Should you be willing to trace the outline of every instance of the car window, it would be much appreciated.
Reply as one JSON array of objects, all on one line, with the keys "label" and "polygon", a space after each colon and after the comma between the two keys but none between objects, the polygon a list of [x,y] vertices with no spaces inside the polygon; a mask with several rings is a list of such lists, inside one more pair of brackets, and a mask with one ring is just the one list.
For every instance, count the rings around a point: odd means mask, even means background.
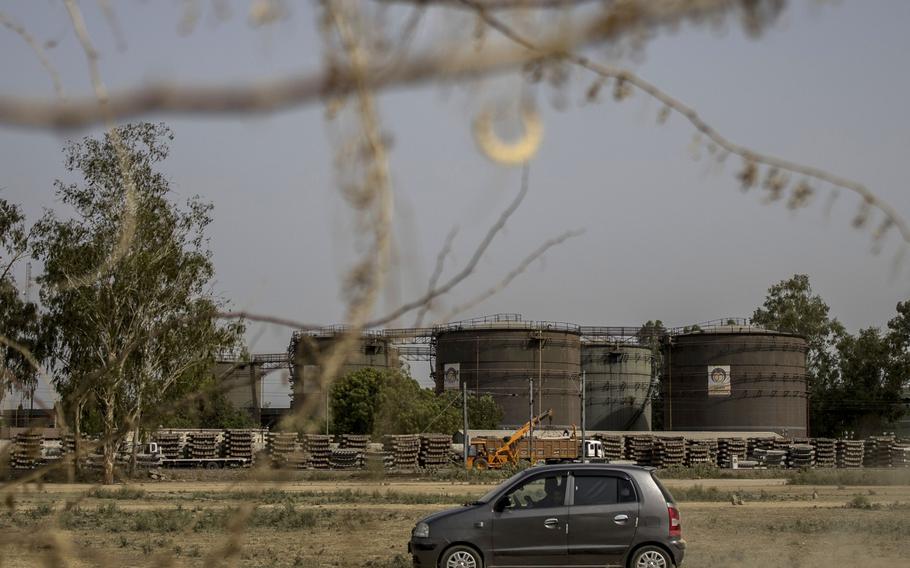
[{"label": "car window", "polygon": [[578,506],[593,505],[609,505],[621,503],[636,502],[636,497],[634,488],[628,479],[605,475],[586,475],[574,477],[575,494],[574,499],[574,505]]},{"label": "car window", "polygon": [[565,501],[566,476],[560,472],[534,478],[509,491],[506,495],[507,503],[506,507],[510,509],[529,509],[555,507],[563,505]]}]

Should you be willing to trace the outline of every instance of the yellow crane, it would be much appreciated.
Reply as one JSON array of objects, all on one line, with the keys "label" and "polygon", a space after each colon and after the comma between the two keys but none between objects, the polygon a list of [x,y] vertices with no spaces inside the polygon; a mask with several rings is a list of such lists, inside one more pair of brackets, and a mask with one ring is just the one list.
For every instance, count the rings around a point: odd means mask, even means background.
[{"label": "yellow crane", "polygon": [[470,441],[470,447],[474,450],[469,453],[466,463],[468,469],[476,469],[480,470],[491,469],[501,469],[505,464],[517,465],[519,458],[518,444],[530,431],[532,427],[537,426],[543,419],[552,418],[553,413],[551,408],[529,421],[507,438],[502,441],[493,440],[488,438],[480,438]]}]

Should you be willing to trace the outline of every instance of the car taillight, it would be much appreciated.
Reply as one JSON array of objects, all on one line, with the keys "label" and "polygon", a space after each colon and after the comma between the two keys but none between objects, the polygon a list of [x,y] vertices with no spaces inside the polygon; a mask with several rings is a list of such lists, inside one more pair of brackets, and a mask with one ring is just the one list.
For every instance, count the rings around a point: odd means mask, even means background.
[{"label": "car taillight", "polygon": [[669,522],[669,537],[682,537],[681,527],[680,514],[677,508],[674,505],[667,503],[668,510]]}]

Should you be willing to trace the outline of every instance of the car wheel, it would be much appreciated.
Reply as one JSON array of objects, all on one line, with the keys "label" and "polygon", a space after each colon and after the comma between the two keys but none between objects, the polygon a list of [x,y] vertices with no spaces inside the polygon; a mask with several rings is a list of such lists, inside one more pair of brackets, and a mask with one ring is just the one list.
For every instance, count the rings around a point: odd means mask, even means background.
[{"label": "car wheel", "polygon": [[479,458],[474,461],[474,468],[478,470],[486,470],[490,467],[489,466],[488,462],[484,459],[483,458]]},{"label": "car wheel", "polygon": [[672,568],[673,564],[672,560],[667,552],[658,547],[652,546],[646,546],[636,551],[629,568]]},{"label": "car wheel", "polygon": [[467,546],[459,545],[446,550],[442,556],[439,564],[439,568],[482,568],[483,564],[481,557],[477,551]]}]

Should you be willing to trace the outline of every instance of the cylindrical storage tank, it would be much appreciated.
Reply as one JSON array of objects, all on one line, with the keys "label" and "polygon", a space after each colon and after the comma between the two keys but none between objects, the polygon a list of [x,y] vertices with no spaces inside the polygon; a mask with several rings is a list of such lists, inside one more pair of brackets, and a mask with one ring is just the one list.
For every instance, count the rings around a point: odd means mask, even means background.
[{"label": "cylindrical storage tank", "polygon": [[631,344],[615,343],[585,342],[581,348],[581,366],[585,376],[586,406],[586,427],[590,430],[619,430],[651,431],[652,370],[653,356],[650,348]]},{"label": "cylindrical storage tank", "polygon": [[760,431],[792,436],[806,436],[807,430],[806,340],[802,337],[753,327],[735,326],[721,326],[705,330],[673,336],[665,347],[664,358],[666,369],[662,382],[665,405],[665,425],[667,430],[686,431]]},{"label": "cylindrical storage tank", "polygon": [[[312,407],[315,412],[324,413],[326,394],[322,388],[319,361],[337,341],[337,333],[329,332],[310,334],[298,334],[292,341],[291,350],[292,409],[298,409],[306,398],[317,398],[321,403]],[[344,363],[338,375],[339,378],[351,372],[366,368],[399,370],[401,366],[397,350],[389,339],[378,334],[365,334],[359,338],[354,347],[347,355]]]},{"label": "cylindrical storage tank", "polygon": [[[434,376],[438,391],[448,388],[460,388],[465,382],[470,393],[490,394],[504,411],[500,426],[512,428],[528,422],[532,413],[536,415],[549,409],[553,410],[552,425],[580,425],[581,418],[580,375],[580,337],[577,327],[565,324],[514,321],[510,322],[480,323],[440,328],[436,334],[436,371]],[[533,411],[529,403],[531,379],[533,379]],[[449,381],[445,380],[448,369]]]}]

